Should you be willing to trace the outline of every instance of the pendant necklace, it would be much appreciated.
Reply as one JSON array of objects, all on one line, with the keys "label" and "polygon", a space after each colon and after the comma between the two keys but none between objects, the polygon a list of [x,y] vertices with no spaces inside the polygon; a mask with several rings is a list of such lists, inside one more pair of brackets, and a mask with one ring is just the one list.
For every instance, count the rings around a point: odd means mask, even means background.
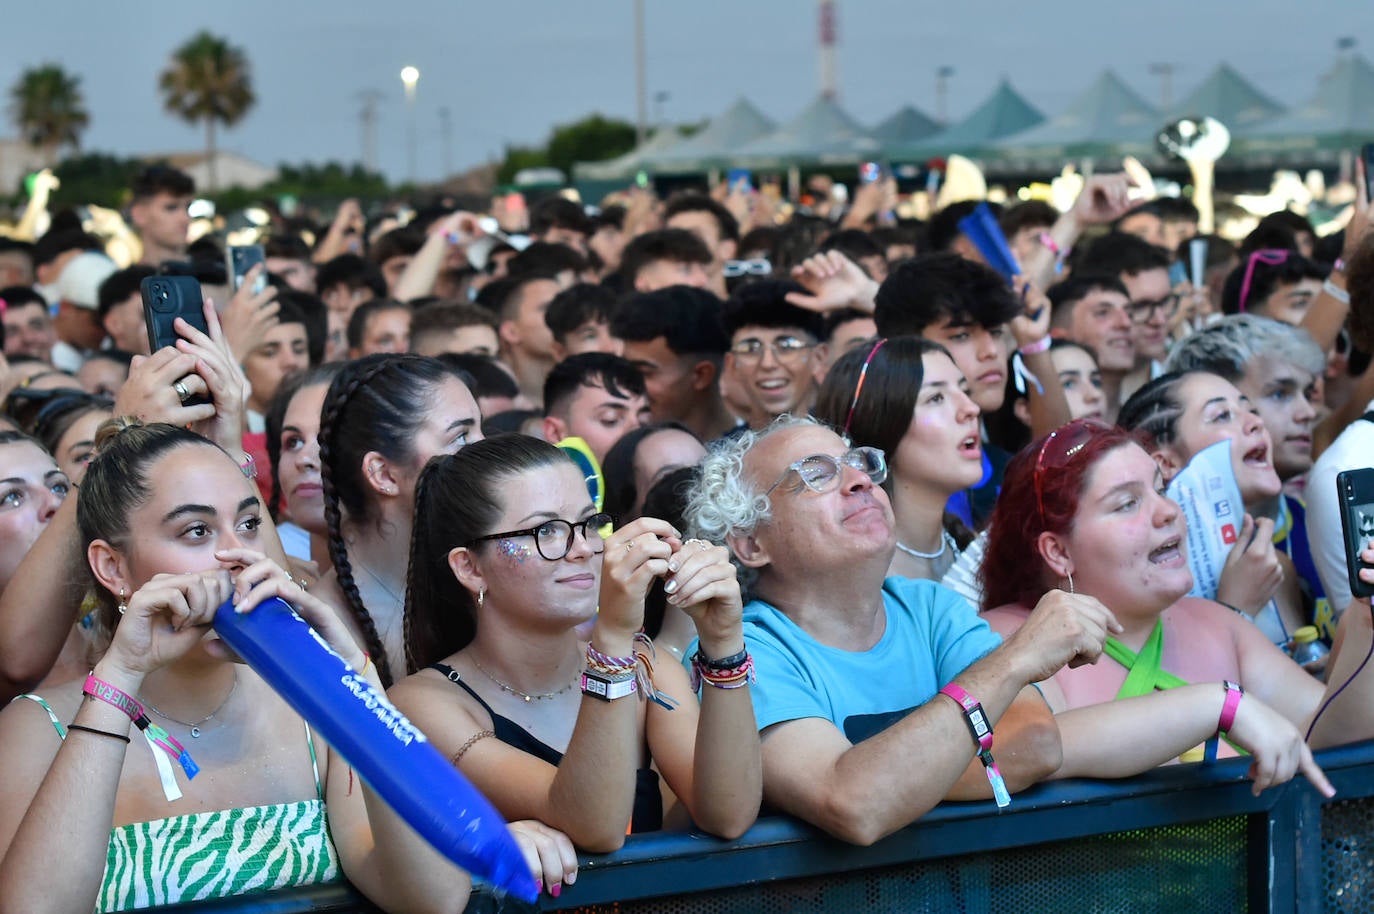
[{"label": "pendant necklace", "polygon": [[192,738],[200,739],[201,733],[200,726],[210,720],[223,709],[236,690],[239,680],[237,670],[235,670],[234,680],[229,691],[219,704],[208,714],[196,722],[184,722],[161,711],[144,698],[143,703],[147,709],[164,719],[182,726],[188,728]]}]

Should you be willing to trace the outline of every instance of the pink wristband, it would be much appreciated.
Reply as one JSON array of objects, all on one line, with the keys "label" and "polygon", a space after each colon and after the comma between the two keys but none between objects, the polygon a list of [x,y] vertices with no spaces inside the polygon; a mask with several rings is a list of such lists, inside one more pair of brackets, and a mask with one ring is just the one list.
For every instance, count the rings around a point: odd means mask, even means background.
[{"label": "pink wristband", "polygon": [[1023,356],[1041,353],[1050,349],[1052,344],[1052,337],[1047,335],[1038,341],[1022,346],[1018,350]]},{"label": "pink wristband", "polygon": [[88,675],[83,688],[84,694],[113,706],[117,708],[128,716],[131,721],[137,722],[146,717],[144,707],[137,700],[106,682],[95,677],[93,673]]},{"label": "pink wristband", "polygon": [[1237,711],[1244,693],[1243,688],[1237,683],[1228,680],[1223,682],[1226,692],[1224,704],[1218,722],[1218,732],[1222,734],[1228,734],[1234,724]]}]

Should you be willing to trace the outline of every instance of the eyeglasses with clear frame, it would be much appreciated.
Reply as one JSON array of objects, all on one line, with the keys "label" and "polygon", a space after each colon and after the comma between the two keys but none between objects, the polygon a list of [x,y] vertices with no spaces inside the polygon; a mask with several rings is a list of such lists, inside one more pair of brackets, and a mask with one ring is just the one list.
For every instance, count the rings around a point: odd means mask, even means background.
[{"label": "eyeglasses with clear frame", "polygon": [[563,559],[571,549],[579,529],[594,554],[604,553],[604,542],[600,530],[614,525],[614,518],[605,512],[594,514],[583,521],[573,522],[561,519],[548,520],[535,527],[520,530],[495,533],[474,538],[466,545],[471,546],[484,541],[533,537],[537,551],[542,558],[549,561],[557,561]]},{"label": "eyeglasses with clear frame", "polygon": [[786,481],[791,474],[795,473],[806,488],[815,493],[822,494],[834,490],[839,484],[844,466],[851,467],[866,474],[874,485],[880,485],[886,480],[888,472],[884,450],[873,447],[863,446],[849,450],[839,457],[822,453],[804,457],[790,464],[775,482],[764,494],[768,496]]},{"label": "eyeglasses with clear frame", "polygon": [[746,366],[757,365],[762,359],[765,348],[771,349],[774,356],[780,364],[791,365],[803,360],[818,344],[798,337],[789,335],[780,337],[768,343],[756,338],[746,338],[733,345],[730,350],[737,361]]}]

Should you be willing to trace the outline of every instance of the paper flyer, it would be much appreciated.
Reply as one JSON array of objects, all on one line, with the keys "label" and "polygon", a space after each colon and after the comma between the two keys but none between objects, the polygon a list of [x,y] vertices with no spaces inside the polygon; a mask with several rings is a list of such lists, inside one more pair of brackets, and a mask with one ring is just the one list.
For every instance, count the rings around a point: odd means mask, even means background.
[{"label": "paper flyer", "polygon": [[1187,524],[1187,557],[1194,581],[1190,596],[1214,600],[1225,560],[1238,539],[1244,518],[1244,507],[1234,476],[1231,458],[1231,440],[1227,439],[1216,443],[1197,453],[1188,464],[1168,485],[1166,494],[1180,505]]}]

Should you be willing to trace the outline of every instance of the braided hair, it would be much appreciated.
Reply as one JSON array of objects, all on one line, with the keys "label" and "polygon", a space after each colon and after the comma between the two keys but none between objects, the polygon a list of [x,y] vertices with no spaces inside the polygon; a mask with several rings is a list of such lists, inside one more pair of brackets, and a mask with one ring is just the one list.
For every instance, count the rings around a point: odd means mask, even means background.
[{"label": "braided hair", "polygon": [[461,375],[438,359],[410,354],[377,354],[346,363],[330,385],[322,407],[320,439],[321,473],[331,560],[349,608],[362,631],[368,651],[385,686],[393,681],[384,645],[357,586],[342,534],[342,520],[345,510],[351,522],[360,523],[371,520],[374,507],[362,467],[364,454],[374,451],[400,464],[414,462],[413,442],[430,406],[430,396],[436,387],[450,378],[462,381]]}]

